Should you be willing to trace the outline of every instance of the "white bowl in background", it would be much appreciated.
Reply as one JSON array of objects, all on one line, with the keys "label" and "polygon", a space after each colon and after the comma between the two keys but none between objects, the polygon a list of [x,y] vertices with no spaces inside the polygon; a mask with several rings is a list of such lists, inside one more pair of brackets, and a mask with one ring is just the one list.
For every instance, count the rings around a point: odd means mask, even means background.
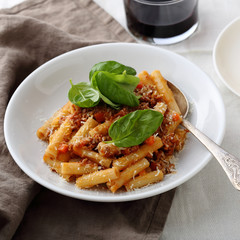
[{"label": "white bowl in background", "polygon": [[213,53],[213,61],[215,69],[219,77],[226,86],[234,93],[240,97],[240,16],[238,18],[229,23],[221,32],[218,37],[215,43]]}]

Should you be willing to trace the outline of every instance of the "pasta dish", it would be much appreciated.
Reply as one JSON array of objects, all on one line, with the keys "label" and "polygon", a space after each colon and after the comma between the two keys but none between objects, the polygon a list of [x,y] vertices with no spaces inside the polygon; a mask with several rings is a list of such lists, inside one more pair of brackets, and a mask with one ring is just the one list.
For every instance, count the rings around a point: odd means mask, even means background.
[{"label": "pasta dish", "polygon": [[69,100],[64,106],[53,114],[37,131],[37,137],[48,144],[42,159],[48,166],[68,182],[74,182],[79,189],[104,186],[114,193],[119,190],[131,191],[163,180],[165,175],[175,172],[175,166],[172,160],[175,153],[181,151],[184,145],[187,131],[180,126],[182,120],[181,113],[172,93],[160,71],[156,70],[150,74],[146,71],[141,71],[137,77],[132,69],[113,61],[108,61],[95,66],[90,73],[90,83],[80,83],[72,86],[68,93]]}]

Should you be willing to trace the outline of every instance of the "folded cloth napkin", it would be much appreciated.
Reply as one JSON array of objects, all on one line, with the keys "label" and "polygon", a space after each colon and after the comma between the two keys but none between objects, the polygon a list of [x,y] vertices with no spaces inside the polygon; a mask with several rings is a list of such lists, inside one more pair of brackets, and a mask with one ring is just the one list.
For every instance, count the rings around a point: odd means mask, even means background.
[{"label": "folded cloth napkin", "polygon": [[100,203],[83,201],[65,197],[40,186],[23,173],[10,156],[4,140],[3,127],[4,114],[7,104],[13,92],[26,76],[43,63],[65,52],[90,45],[111,42],[135,42],[125,30],[110,16],[91,0],[35,0],[33,1],[26,1],[19,5],[12,8],[0,11],[0,135],[0,239],[36,239],[142,239],[159,239],[165,223],[174,195],[174,190],[148,199],[121,203]]}]

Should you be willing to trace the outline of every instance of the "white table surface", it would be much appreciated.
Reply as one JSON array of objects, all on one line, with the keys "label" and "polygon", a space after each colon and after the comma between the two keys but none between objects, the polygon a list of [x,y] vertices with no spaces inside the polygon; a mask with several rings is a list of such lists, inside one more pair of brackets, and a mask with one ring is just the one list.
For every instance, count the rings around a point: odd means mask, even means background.
[{"label": "white table surface", "polygon": [[[181,239],[188,240],[214,239],[221,240],[229,239],[234,240],[240,239],[240,192],[234,189],[214,157],[207,166],[199,173],[187,182],[178,187],[176,193],[163,233],[160,239],[177,240]],[[169,46],[160,46],[180,54],[192,61],[211,77],[219,89],[224,101],[226,109],[226,131],[222,147],[236,156],[240,156],[240,128],[239,124],[240,114],[240,98],[228,90],[222,83],[218,77],[214,69],[212,59],[212,52],[214,44],[219,33],[227,24],[240,15],[240,0],[199,0],[199,13],[200,25],[194,35],[189,39],[177,44]],[[119,22],[122,26],[126,28],[126,22],[122,0],[94,0]],[[23,1],[24,0],[0,0],[0,8],[6,8],[11,7]]]}]

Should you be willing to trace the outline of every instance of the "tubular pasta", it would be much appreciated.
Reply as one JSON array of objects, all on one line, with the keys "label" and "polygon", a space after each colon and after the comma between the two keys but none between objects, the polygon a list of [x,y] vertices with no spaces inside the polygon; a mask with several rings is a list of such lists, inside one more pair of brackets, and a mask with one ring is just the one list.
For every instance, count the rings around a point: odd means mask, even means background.
[{"label": "tubular pasta", "polygon": [[64,179],[67,181],[71,181],[71,179],[72,175],[70,174],[62,174],[61,171],[61,162],[56,160],[46,159],[46,161],[45,161],[51,169],[57,173]]},{"label": "tubular pasta", "polygon": [[60,110],[56,112],[51,118],[46,121],[45,121],[44,125],[40,127],[37,131],[37,134],[38,138],[44,141],[47,141],[48,138],[50,133],[53,129],[51,129],[51,124],[53,120],[56,116],[60,115],[61,111]]},{"label": "tubular pasta", "polygon": [[156,137],[153,145],[149,145],[145,144],[140,147],[137,151],[126,156],[125,156],[113,161],[113,166],[119,168],[117,169],[122,170],[124,169],[134,162],[138,161],[138,160],[143,158],[146,157],[147,154],[152,153],[158,149],[162,147],[162,142],[160,138]]},{"label": "tubular pasta", "polygon": [[177,128],[175,132],[175,133],[178,138],[179,142],[176,147],[176,151],[181,151],[183,149],[185,140],[186,138],[187,131],[185,129]]},{"label": "tubular pasta", "polygon": [[154,110],[158,111],[164,115],[167,109],[167,105],[166,104],[162,102],[158,102],[154,107]]},{"label": "tubular pasta", "polygon": [[74,146],[73,149],[75,153],[76,154],[80,156],[81,157],[85,157],[89,159],[102,166],[109,168],[112,161],[112,159],[107,158],[100,155],[100,154],[93,151],[88,150],[83,148],[79,148]]},{"label": "tubular pasta", "polygon": [[140,78],[140,82],[146,85],[148,84],[150,85],[154,85],[154,84],[151,77],[147,71],[143,71],[139,73],[138,76]]},{"label": "tubular pasta", "polygon": [[72,104],[73,103],[69,102],[68,103],[64,105],[61,109],[54,113],[54,115],[50,118],[37,130],[37,134],[38,138],[44,141],[47,141],[50,133],[54,131],[54,130],[60,126],[59,121],[61,117],[66,116],[69,114],[70,114],[70,107]]},{"label": "tubular pasta", "polygon": [[161,181],[163,178],[163,174],[161,170],[156,170],[137,177],[126,183],[125,186],[126,190],[129,191],[134,189],[143,187],[153,183]]},{"label": "tubular pasta", "polygon": [[59,127],[60,125],[60,118],[68,116],[70,113],[71,115],[71,109],[73,105],[69,100],[60,110],[59,114],[57,114],[54,118],[51,123],[51,128],[55,129]]},{"label": "tubular pasta", "polygon": [[181,114],[180,110],[176,102],[172,92],[170,88],[168,87],[167,82],[163,77],[160,71],[158,70],[156,70],[151,73],[151,77],[153,81],[156,86],[159,93],[163,94],[163,97],[166,103],[168,104],[169,108],[180,114]]},{"label": "tubular pasta", "polygon": [[119,174],[119,171],[116,169],[118,168],[112,168],[104,170],[94,172],[87,175],[84,175],[76,179],[76,185],[80,188],[89,188],[99,184],[114,180],[114,179],[118,178]]},{"label": "tubular pasta", "polygon": [[97,120],[96,122],[91,116],[91,118],[87,118],[89,119],[81,126],[77,132],[70,141],[69,144],[71,145],[75,144],[81,140],[83,138],[88,136],[90,130],[97,126],[98,124]]},{"label": "tubular pasta", "polygon": [[[175,131],[179,125],[182,121],[182,117],[177,113],[173,110],[169,110],[167,114],[164,116],[169,119],[169,123],[167,127],[167,134],[169,134],[175,132]],[[173,118],[174,114],[178,114],[179,118],[180,119],[174,120]]]},{"label": "tubular pasta", "polygon": [[94,135],[99,134],[104,136],[108,134],[108,130],[112,123],[112,121],[107,121],[99,125],[94,128],[89,132],[90,136],[94,137]]},{"label": "tubular pasta", "polygon": [[140,172],[149,166],[149,161],[148,161],[144,158],[136,162],[132,165],[127,168],[123,171],[121,172],[119,178],[108,183],[108,186],[111,191],[114,192],[121,187],[127,182],[131,179],[132,179]]},{"label": "tubular pasta", "polygon": [[56,159],[57,157],[58,152],[58,148],[61,142],[65,139],[69,139],[72,132],[71,123],[71,119],[69,116],[61,125],[59,129],[56,131],[55,132],[50,139],[49,145],[48,145],[43,158],[45,162],[46,160],[47,159]]},{"label": "tubular pasta", "polygon": [[62,162],[59,169],[62,175],[63,174],[80,175],[86,174],[97,171],[98,169],[98,165],[93,163],[92,164],[88,163],[76,162]]}]

